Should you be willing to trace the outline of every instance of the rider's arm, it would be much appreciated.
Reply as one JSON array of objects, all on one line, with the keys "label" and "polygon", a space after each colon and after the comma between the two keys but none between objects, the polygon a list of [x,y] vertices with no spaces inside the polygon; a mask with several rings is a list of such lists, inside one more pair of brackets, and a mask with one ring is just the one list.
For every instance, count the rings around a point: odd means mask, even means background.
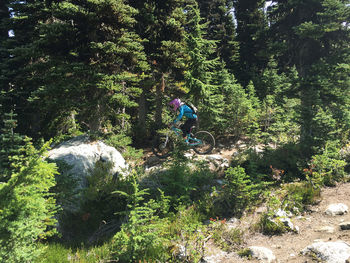
[{"label": "rider's arm", "polygon": [[184,107],[182,106],[180,106],[179,110],[179,114],[176,119],[175,119],[173,123],[175,124],[176,122],[181,120],[183,116],[184,112]]}]

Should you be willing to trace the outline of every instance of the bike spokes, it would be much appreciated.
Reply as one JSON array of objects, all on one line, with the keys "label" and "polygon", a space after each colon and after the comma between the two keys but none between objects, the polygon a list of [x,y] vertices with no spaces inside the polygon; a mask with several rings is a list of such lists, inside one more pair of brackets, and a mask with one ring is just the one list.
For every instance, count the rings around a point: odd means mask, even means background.
[{"label": "bike spokes", "polygon": [[161,135],[154,140],[152,149],[154,154],[160,158],[164,158],[168,157],[173,149],[173,145],[172,141],[168,136],[162,135]]},{"label": "bike spokes", "polygon": [[213,136],[208,132],[206,131],[200,131],[196,133],[195,134],[193,140],[193,148],[196,153],[201,154],[205,154],[210,153],[213,149],[215,145],[215,141]]}]

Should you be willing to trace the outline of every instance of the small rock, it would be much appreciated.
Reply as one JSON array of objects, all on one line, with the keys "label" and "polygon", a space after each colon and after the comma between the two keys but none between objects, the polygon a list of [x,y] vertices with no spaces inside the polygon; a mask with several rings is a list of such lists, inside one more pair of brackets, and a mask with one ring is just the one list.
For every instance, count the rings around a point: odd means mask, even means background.
[{"label": "small rock", "polygon": [[275,262],[276,258],[272,251],[269,249],[264,247],[254,246],[250,246],[249,249],[252,257],[262,261],[265,262],[270,263]]},{"label": "small rock", "polygon": [[256,212],[257,214],[261,214],[267,211],[267,207],[266,206],[262,206],[258,208],[257,207]]},{"label": "small rock", "polygon": [[346,222],[344,222],[339,224],[341,230],[350,230],[350,222],[348,221]]},{"label": "small rock", "polygon": [[329,205],[325,211],[325,214],[333,216],[338,215],[343,215],[347,213],[348,211],[348,206],[342,203],[337,203],[339,204],[333,204]]},{"label": "small rock", "polygon": [[289,212],[283,211],[285,210],[278,209],[276,213],[275,214],[276,217],[292,217],[292,214]]},{"label": "small rock", "polygon": [[315,229],[315,232],[323,232],[330,233],[334,233],[335,231],[334,227],[330,226],[324,226],[322,227],[321,227],[317,229]]}]

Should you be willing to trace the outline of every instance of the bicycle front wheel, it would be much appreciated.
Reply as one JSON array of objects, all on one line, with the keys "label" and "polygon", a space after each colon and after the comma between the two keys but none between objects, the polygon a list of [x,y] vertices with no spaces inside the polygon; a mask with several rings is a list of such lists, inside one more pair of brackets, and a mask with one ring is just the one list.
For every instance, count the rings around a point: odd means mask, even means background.
[{"label": "bicycle front wheel", "polygon": [[173,151],[174,147],[172,140],[168,137],[164,135],[159,135],[161,136],[158,136],[154,139],[152,147],[152,150],[155,155],[160,158],[165,158],[169,156],[172,151]]},{"label": "bicycle front wheel", "polygon": [[211,133],[210,133],[206,131],[199,131],[194,134],[194,136],[195,140],[199,142],[193,147],[193,149],[194,151],[199,154],[206,154],[210,153],[213,149],[215,145],[215,140]]}]

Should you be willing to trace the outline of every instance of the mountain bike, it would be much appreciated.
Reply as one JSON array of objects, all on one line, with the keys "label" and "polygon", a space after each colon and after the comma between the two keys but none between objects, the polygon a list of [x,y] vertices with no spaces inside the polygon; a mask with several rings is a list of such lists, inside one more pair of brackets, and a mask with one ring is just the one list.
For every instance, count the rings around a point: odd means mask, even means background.
[{"label": "mountain bike", "polygon": [[[155,155],[160,158],[165,158],[169,156],[174,149],[175,145],[173,140],[177,137],[182,139],[182,130],[172,125],[166,132],[165,134],[158,134],[153,141],[152,150]],[[210,132],[206,131],[198,131],[192,134],[192,127],[191,131],[187,139],[187,142],[184,142],[198,154],[206,154],[210,153],[213,149],[215,145],[215,140],[213,136]]]}]

